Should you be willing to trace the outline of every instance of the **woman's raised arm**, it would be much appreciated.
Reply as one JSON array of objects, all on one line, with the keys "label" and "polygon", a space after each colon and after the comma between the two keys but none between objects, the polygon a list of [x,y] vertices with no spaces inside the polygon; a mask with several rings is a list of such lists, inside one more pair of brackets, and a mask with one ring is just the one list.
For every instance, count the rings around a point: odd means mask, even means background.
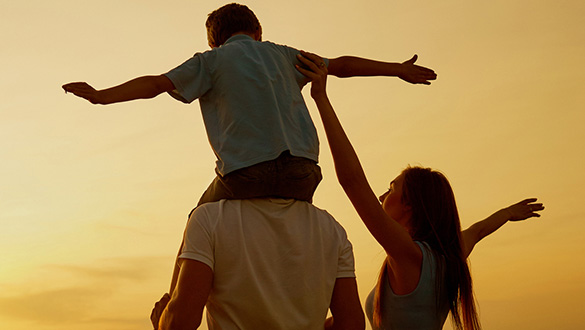
[{"label": "woman's raised arm", "polygon": [[420,262],[421,252],[417,245],[412,240],[406,229],[388,216],[383,209],[368,182],[357,155],[342,127],[328,98],[326,91],[327,68],[320,57],[303,51],[299,59],[308,69],[297,66],[298,70],[312,80],[311,95],[315,101],[320,113],[333,158],[338,179],[345,192],[364,223],[370,232],[390,257],[401,263]]}]

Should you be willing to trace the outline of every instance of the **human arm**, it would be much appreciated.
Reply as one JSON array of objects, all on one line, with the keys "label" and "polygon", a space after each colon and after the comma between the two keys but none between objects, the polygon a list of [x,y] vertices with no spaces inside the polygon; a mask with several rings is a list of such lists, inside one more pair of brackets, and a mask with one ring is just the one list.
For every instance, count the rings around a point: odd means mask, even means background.
[{"label": "human arm", "polygon": [[180,259],[181,267],[179,274],[179,279],[176,287],[167,306],[161,316],[158,329],[163,330],[171,330],[195,329],[200,326],[203,312],[207,299],[212,287],[213,279],[213,271],[209,266],[199,261],[188,259]]},{"label": "human arm", "polygon": [[437,76],[433,70],[420,66],[414,64],[418,58],[416,54],[410,59],[402,63],[384,62],[367,59],[351,56],[343,56],[329,60],[328,73],[341,78],[347,77],[364,76],[396,76],[403,80],[413,84],[422,84],[429,85],[431,80],[435,80]]},{"label": "human arm", "polygon": [[175,89],[174,85],[169,78],[164,75],[156,76],[144,76],[136,78],[122,84],[109,88],[101,90],[97,90],[85,82],[77,82],[65,84],[61,87],[67,92],[70,92],[77,96],[85,99],[94,104],[108,104],[128,101],[138,99],[147,99],[152,98],[164,92],[169,92]]},{"label": "human arm", "polygon": [[297,66],[298,70],[312,80],[311,94],[317,105],[325,130],[333,158],[336,172],[340,184],[367,228],[381,246],[385,249],[386,253],[402,267],[420,273],[420,263],[422,259],[422,253],[417,245],[412,240],[405,228],[389,217],[382,208],[378,199],[370,187],[357,155],[344,131],[326,94],[327,67],[317,65],[321,61],[318,56],[303,52],[299,59],[309,70]]},{"label": "human arm", "polygon": [[348,329],[352,330],[365,329],[365,319],[359,298],[356,280],[355,278],[337,278],[335,283],[330,306],[332,317],[327,319],[323,329],[328,330],[337,330]]},{"label": "human arm", "polygon": [[155,304],[150,316],[151,322],[155,330],[159,329],[158,328],[159,322],[162,314],[168,304],[170,300],[170,295],[166,292],[159,301],[155,303]]},{"label": "human arm", "polygon": [[542,203],[534,203],[538,200],[535,198],[529,198],[495,212],[487,218],[481,221],[475,223],[467,229],[462,232],[464,255],[467,258],[477,243],[484,238],[497,230],[509,221],[519,221],[528,219],[534,217],[540,217],[540,214],[535,212],[543,211],[544,207]]}]

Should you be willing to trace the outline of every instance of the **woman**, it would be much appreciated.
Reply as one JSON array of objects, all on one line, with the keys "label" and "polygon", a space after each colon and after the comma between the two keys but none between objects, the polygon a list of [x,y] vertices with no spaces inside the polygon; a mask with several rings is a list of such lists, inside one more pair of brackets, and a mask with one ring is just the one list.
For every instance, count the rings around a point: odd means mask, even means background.
[{"label": "woman", "polygon": [[319,56],[303,52],[299,58],[308,68],[296,68],[312,80],[311,94],[317,105],[322,119],[334,161],[338,180],[367,228],[387,254],[376,286],[368,298],[366,304],[366,311],[374,329],[442,329],[449,311],[456,329],[481,329],[475,305],[471,278],[466,259],[477,242],[500,227],[509,220],[522,220],[540,215],[534,212],[545,208],[534,199],[527,199],[497,212],[462,232],[454,196],[449,182],[441,173],[427,168],[409,167],[391,182],[388,192],[377,198],[368,183],[358,158],[339,121],[327,97],[326,86],[327,69]]}]

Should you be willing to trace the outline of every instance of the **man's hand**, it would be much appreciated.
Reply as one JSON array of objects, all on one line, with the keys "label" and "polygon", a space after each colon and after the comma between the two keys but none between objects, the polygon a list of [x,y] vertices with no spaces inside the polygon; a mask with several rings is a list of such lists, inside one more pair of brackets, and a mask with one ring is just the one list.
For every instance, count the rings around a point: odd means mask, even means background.
[{"label": "man's hand", "polygon": [[413,64],[417,61],[418,56],[415,54],[412,58],[402,63],[402,72],[398,76],[403,80],[413,84],[421,84],[430,85],[429,80],[435,80],[437,76],[433,70]]},{"label": "man's hand", "polygon": [[155,303],[154,307],[151,313],[150,317],[154,330],[158,330],[159,321],[162,314],[167,305],[170,300],[170,295],[166,292],[159,301]]},{"label": "man's hand", "polygon": [[62,86],[65,92],[70,92],[79,97],[83,98],[87,100],[93,104],[101,104],[103,103],[100,97],[99,91],[98,91],[88,84],[84,82],[76,82],[72,83],[69,83]]}]

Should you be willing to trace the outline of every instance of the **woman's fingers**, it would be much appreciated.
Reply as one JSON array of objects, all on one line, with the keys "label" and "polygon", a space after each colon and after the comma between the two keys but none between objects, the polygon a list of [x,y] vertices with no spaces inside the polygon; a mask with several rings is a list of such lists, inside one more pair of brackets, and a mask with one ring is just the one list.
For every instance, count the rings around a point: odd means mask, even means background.
[{"label": "woman's fingers", "polygon": [[318,70],[318,66],[314,63],[315,62],[303,54],[302,53],[297,56],[300,61],[310,69],[311,69],[311,71],[315,72]]},{"label": "woman's fingers", "polygon": [[327,69],[325,63],[321,57],[315,54],[303,51],[301,51],[301,55],[299,58],[302,62],[308,66],[315,72],[319,71],[326,72],[327,72]]}]

